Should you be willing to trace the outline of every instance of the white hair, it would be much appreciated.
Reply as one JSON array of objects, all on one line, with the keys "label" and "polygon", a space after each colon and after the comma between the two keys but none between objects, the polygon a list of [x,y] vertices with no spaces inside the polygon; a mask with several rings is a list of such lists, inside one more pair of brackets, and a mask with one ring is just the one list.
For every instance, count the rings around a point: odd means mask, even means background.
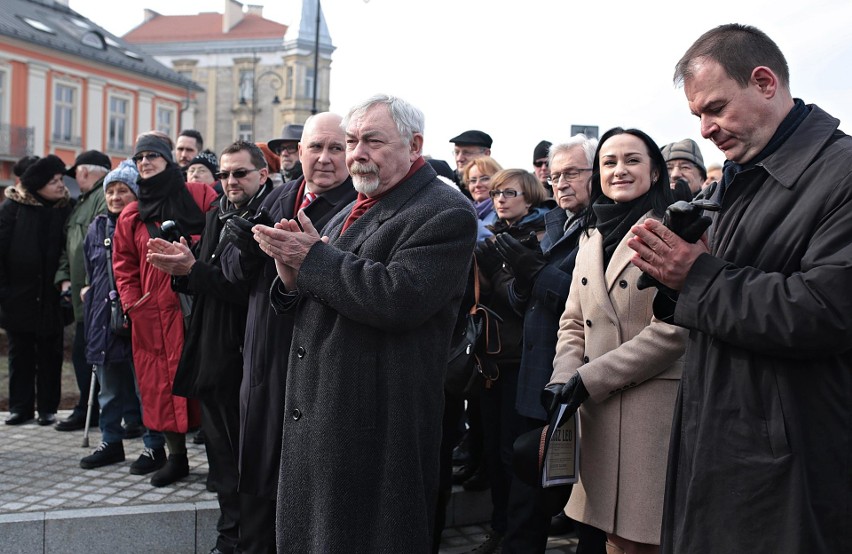
[{"label": "white hair", "polygon": [[82,164],[77,166],[77,168],[83,168],[92,173],[103,173],[105,174],[111,171],[109,169],[99,165],[93,164]]},{"label": "white hair", "polygon": [[585,156],[589,167],[593,164],[595,152],[598,145],[598,138],[589,138],[581,133],[574,136],[561,143],[552,145],[549,149],[548,156],[549,165],[552,165],[552,161],[556,155],[566,153],[571,150],[576,148],[580,148]]},{"label": "white hair", "polygon": [[382,104],[386,106],[401,136],[405,142],[411,142],[415,134],[423,134],[425,125],[425,118],[423,112],[401,98],[385,94],[377,94],[353,106],[343,119],[341,126],[345,130],[353,118],[361,117],[373,106]]}]

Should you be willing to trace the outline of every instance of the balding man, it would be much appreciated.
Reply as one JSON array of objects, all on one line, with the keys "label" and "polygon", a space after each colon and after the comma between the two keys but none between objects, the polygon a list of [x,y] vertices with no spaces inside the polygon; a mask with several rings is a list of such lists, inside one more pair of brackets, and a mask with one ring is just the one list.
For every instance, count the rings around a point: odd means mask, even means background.
[{"label": "balding man", "polygon": [[356,203],[336,216],[325,228],[323,240],[304,213],[296,220],[283,220],[273,227],[257,226],[253,229],[262,249],[275,258],[279,277],[269,293],[275,311],[293,314],[296,322],[289,357],[278,502],[277,539],[279,552],[429,552],[438,488],[438,455],[444,399],[443,380],[453,330],[477,233],[476,213],[457,191],[443,184],[422,157],[424,114],[400,98],[378,95],[353,107],[345,119],[347,162],[358,196]]},{"label": "balding man", "polygon": [[[284,417],[284,396],[287,362],[294,318],[290,315],[278,316],[272,312],[269,303],[269,288],[276,274],[274,261],[258,249],[251,233],[246,233],[242,242],[226,247],[222,255],[222,269],[229,280],[250,285],[248,314],[243,355],[243,376],[240,388],[240,494],[241,510],[240,549],[245,552],[267,552],[275,550],[275,508],[281,448],[281,433]],[[275,221],[293,217],[302,208],[320,229],[336,214],[357,197],[345,164],[345,141],[340,116],[332,113],[321,113],[308,118],[302,131],[298,154],[304,175],[273,190],[262,205]]]}]

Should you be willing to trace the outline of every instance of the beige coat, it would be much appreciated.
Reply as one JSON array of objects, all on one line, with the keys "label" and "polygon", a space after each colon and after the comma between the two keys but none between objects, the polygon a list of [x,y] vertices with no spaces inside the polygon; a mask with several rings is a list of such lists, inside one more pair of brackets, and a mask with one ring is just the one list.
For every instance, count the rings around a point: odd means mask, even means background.
[{"label": "beige coat", "polygon": [[639,542],[659,544],[668,448],[673,411],[682,367],[687,331],[653,318],[652,303],[656,288],[637,290],[636,282],[641,273],[630,261],[633,251],[625,244],[632,234],[628,233],[616,249],[604,275],[602,235],[595,229],[589,237],[582,236],[566,308],[560,320],[552,383],[565,383],[578,369],[590,396],[580,408],[580,480],[574,489],[566,511],[570,517],[624,538]]}]

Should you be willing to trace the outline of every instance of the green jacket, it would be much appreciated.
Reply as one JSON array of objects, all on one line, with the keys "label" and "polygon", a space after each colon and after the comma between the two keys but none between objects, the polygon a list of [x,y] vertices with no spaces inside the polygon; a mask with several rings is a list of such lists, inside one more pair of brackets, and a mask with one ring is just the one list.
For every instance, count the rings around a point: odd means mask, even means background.
[{"label": "green jacket", "polygon": [[83,322],[83,309],[80,292],[87,282],[84,260],[83,244],[90,224],[97,215],[106,212],[106,205],[103,187],[103,178],[100,178],[89,191],[80,195],[74,208],[69,217],[65,227],[66,241],[61,257],[55,280],[57,287],[63,281],[70,280],[71,284],[73,310],[76,322]]}]

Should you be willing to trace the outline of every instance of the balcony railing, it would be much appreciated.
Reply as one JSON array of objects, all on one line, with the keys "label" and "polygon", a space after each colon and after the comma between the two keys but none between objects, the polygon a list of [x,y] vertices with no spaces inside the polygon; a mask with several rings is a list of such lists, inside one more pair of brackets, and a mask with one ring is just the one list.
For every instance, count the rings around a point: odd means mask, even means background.
[{"label": "balcony railing", "polygon": [[32,155],[34,146],[34,127],[25,127],[4,123],[0,123],[0,156],[4,156],[18,158],[28,155]]},{"label": "balcony railing", "polygon": [[52,136],[52,142],[55,144],[60,144],[65,146],[78,147],[82,147],[82,138],[78,136],[77,137],[64,134],[60,134],[54,133]]}]

